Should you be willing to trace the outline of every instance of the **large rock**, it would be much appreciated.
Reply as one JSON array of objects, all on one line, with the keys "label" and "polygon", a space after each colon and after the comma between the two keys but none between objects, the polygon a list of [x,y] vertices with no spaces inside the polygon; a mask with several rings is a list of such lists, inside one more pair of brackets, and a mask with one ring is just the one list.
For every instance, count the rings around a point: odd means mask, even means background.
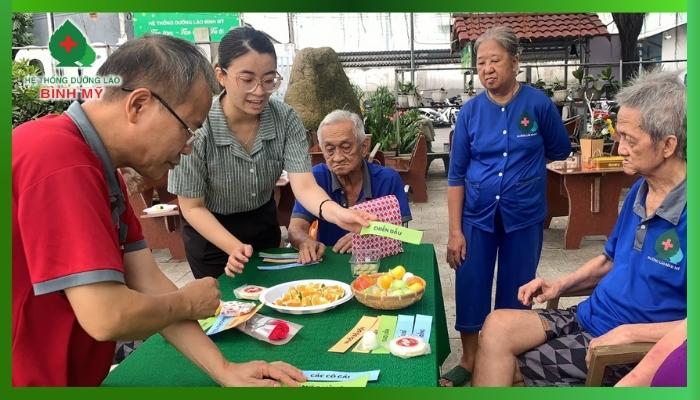
[{"label": "large rock", "polygon": [[[360,114],[359,102],[336,54],[332,48],[325,47],[321,48],[304,48],[295,57],[285,98],[285,102],[295,109],[300,116],[306,129],[314,133],[322,119],[330,112],[336,109],[343,109]],[[310,139],[316,139],[314,135]],[[308,144],[314,143],[310,140]]]}]

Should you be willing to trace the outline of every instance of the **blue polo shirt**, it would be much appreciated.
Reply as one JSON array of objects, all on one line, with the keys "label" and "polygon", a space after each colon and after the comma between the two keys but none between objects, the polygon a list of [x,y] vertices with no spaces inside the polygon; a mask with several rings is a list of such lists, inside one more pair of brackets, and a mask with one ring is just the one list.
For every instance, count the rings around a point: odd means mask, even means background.
[{"label": "blue polo shirt", "polygon": [[[388,195],[395,195],[398,199],[403,223],[412,219],[407,196],[403,189],[404,185],[399,174],[395,170],[364,161],[362,165],[363,173],[363,186],[355,204]],[[312,172],[319,186],[327,192],[332,200],[344,207],[348,207],[348,201],[345,193],[336,175],[335,176],[324,162],[313,166]],[[332,246],[348,232],[334,224],[324,221],[319,221],[317,240],[328,246]],[[292,213],[292,217],[302,218],[310,222],[317,219],[296,200]]]},{"label": "blue polo shirt", "polygon": [[686,179],[670,192],[653,215],[646,217],[645,204],[648,188],[646,181],[642,179],[635,183],[627,196],[615,226],[605,246],[605,255],[615,263],[612,268],[597,285],[592,295],[578,306],[577,318],[586,331],[595,336],[599,336],[620,325],[636,323],[652,323],[679,320],[686,317],[687,303],[687,273],[686,266],[687,248]]},{"label": "blue polo shirt", "polygon": [[570,154],[571,148],[568,134],[554,103],[539,90],[522,84],[518,92],[509,103],[503,106],[496,103],[484,92],[466,103],[459,113],[453,140],[448,179],[448,186],[463,186],[465,190],[463,221],[489,232],[494,232],[494,213],[500,208],[505,231],[510,232],[543,221],[546,215],[546,160],[563,160]]}]

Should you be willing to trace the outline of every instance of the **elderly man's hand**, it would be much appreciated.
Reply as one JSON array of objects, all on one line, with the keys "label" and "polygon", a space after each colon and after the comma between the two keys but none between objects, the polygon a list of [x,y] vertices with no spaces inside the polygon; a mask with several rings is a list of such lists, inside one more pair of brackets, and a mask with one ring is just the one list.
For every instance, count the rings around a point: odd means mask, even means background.
[{"label": "elderly man's hand", "polygon": [[599,346],[615,345],[632,343],[633,341],[628,334],[629,332],[626,325],[621,325],[604,334],[591,340],[589,343],[585,360],[587,365],[590,366],[590,363],[593,349]]},{"label": "elderly man's hand", "polygon": [[310,238],[300,244],[298,248],[299,252],[299,256],[298,261],[303,264],[320,260],[324,254],[325,248],[324,244]]},{"label": "elderly man's hand", "polygon": [[268,363],[264,361],[252,361],[250,362],[237,364],[228,362],[224,365],[223,371],[217,374],[217,380],[223,386],[233,386],[237,387],[244,386],[273,387],[286,386],[297,387],[301,383],[307,380],[301,371],[289,364],[280,361]]},{"label": "elderly man's hand", "polygon": [[518,299],[524,306],[530,306],[533,300],[540,304],[552,299],[560,296],[563,291],[563,287],[560,280],[549,281],[539,278],[535,278],[518,289]]},{"label": "elderly man's hand", "polygon": [[353,233],[348,233],[339,239],[333,247],[333,251],[337,253],[342,254],[349,252],[352,248],[352,239]]}]

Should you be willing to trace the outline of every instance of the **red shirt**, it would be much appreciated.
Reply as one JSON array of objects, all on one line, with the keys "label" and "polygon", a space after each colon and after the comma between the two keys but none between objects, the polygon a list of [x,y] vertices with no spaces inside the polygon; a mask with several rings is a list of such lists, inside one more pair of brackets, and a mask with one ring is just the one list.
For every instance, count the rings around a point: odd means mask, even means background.
[{"label": "red shirt", "polygon": [[[119,226],[113,220],[108,185],[102,161],[86,142],[73,120],[65,114],[60,116],[49,116],[21,125],[12,131],[12,229],[13,233],[12,312],[12,381],[14,386],[98,386],[109,371],[115,348],[115,342],[98,342],[87,334],[79,324],[63,289],[80,285],[106,281],[124,282],[123,247],[144,248],[141,227],[127,200],[120,217],[127,228],[126,240],[119,242]],[[126,188],[118,173],[119,187],[127,199]],[[90,134],[95,136],[94,128],[90,127]]]}]

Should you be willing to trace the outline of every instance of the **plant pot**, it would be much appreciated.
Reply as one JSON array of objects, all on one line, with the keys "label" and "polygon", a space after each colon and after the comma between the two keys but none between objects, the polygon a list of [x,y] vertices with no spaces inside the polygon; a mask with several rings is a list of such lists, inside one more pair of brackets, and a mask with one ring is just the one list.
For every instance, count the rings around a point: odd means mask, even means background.
[{"label": "plant pot", "polygon": [[408,105],[408,107],[414,107],[418,106],[418,101],[415,95],[407,95]]},{"label": "plant pot", "polygon": [[432,92],[431,95],[433,102],[440,103],[444,102],[447,96],[447,92],[441,90],[437,90]]},{"label": "plant pot", "polygon": [[399,94],[397,97],[397,103],[398,107],[405,107],[409,106],[409,99],[408,101],[409,96],[404,94]]},{"label": "plant pot", "polygon": [[581,154],[581,160],[582,164],[591,164],[592,158],[602,156],[603,154],[604,143],[604,139],[580,138]]},{"label": "plant pot", "polygon": [[555,90],[551,98],[553,102],[558,103],[562,103],[567,100],[566,99],[568,91],[565,89],[561,89],[563,90]]}]

